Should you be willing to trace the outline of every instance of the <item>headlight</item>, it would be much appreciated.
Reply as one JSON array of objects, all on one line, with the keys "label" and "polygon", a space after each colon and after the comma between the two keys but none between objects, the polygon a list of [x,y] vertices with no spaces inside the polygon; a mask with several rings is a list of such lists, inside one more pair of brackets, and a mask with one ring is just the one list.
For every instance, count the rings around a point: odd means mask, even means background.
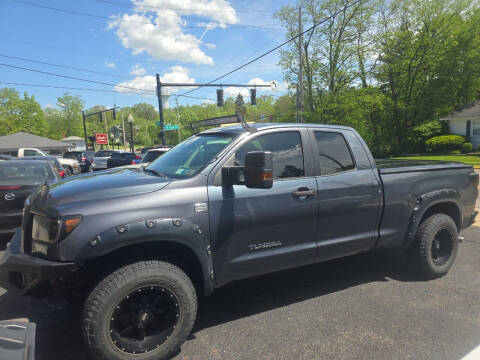
[{"label": "headlight", "polygon": [[72,232],[80,224],[82,219],[81,215],[66,216],[59,218],[51,218],[39,215],[35,215],[33,220],[32,231],[32,240],[35,241],[53,244],[61,241]]}]

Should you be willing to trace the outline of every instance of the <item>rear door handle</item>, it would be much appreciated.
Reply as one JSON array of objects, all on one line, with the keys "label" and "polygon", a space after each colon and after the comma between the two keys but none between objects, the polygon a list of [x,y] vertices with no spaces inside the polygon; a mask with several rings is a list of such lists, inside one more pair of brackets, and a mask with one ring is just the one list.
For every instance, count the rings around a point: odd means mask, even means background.
[{"label": "rear door handle", "polygon": [[312,189],[304,188],[300,188],[297,190],[292,192],[292,195],[295,197],[300,197],[298,198],[305,197],[313,196],[316,194],[316,190]]}]

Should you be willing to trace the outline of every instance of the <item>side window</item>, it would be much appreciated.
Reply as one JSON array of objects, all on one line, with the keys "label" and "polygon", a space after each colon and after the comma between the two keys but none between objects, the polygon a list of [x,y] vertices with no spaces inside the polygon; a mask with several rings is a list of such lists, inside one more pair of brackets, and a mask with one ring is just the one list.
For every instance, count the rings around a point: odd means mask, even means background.
[{"label": "side window", "polygon": [[342,134],[334,132],[328,132],[314,131],[319,157],[321,175],[326,175],[333,174],[349,170],[356,168],[355,167],[350,151]]},{"label": "side window", "polygon": [[237,166],[244,166],[245,157],[248,152],[255,151],[268,151],[272,152],[273,158],[273,175],[275,179],[282,178],[300,177],[305,175],[303,153],[300,133],[296,131],[290,131],[288,132],[281,132],[262,135],[255,138],[243,145],[235,154],[234,164]]},{"label": "side window", "polygon": [[24,151],[24,156],[35,156],[40,155],[36,150],[32,150],[26,149]]}]

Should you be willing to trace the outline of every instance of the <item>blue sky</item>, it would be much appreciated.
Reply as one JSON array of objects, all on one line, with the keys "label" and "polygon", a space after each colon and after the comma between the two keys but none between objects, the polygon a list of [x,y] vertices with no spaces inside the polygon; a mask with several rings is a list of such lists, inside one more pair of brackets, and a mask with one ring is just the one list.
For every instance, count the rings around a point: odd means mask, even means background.
[{"label": "blue sky", "polygon": [[[242,1],[209,0],[103,0],[63,1],[59,0],[0,0],[0,63],[112,84],[104,85],[57,77],[4,66],[0,66],[0,82],[8,82],[82,88],[128,91],[125,87],[152,89],[154,85],[154,75],[158,72],[164,81],[189,82],[207,82],[262,53],[283,41],[285,36],[276,19],[272,18],[273,11],[292,1],[282,0]],[[281,70],[278,64],[278,51],[221,80],[230,83],[268,83],[273,80],[279,83],[276,91],[266,93],[281,94],[284,87]],[[80,94],[85,101],[87,108],[97,104],[127,106],[139,102],[156,103],[156,97],[133,94],[71,90],[72,94]],[[55,106],[57,97],[63,94],[65,89],[45,88],[22,85],[7,85],[0,83],[0,87],[8,86],[33,94],[42,106]],[[193,96],[215,99],[215,88],[204,88],[189,94]],[[91,70],[100,73],[93,73],[25,61],[18,58]],[[85,16],[38,7],[32,4],[91,14],[99,17]],[[205,100],[182,98],[178,99],[181,104],[198,103]],[[227,94],[235,94],[239,89],[224,89]],[[171,93],[180,93],[184,90],[170,89]]]}]

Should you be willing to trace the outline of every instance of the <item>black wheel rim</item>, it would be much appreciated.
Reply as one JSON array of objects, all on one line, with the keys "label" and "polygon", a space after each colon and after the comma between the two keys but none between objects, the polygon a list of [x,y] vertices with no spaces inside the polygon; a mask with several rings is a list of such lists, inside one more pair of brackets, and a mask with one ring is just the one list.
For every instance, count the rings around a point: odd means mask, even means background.
[{"label": "black wheel rim", "polygon": [[452,254],[453,248],[453,235],[447,228],[442,228],[436,233],[434,238],[432,242],[431,249],[432,260],[434,264],[438,266],[442,266],[446,264],[449,260]]},{"label": "black wheel rim", "polygon": [[160,286],[145,286],[135,290],[127,295],[116,305],[111,317],[109,329],[111,339],[116,347],[121,351],[132,354],[139,354],[153,351],[161,346],[171,335],[175,329],[180,315],[180,310],[178,301],[174,294],[168,290]]}]

